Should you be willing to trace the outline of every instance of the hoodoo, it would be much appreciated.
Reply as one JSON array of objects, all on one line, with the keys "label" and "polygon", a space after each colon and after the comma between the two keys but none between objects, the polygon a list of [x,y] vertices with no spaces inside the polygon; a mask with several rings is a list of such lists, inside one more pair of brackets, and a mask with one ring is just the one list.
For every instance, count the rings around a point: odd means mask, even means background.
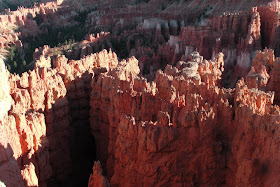
[{"label": "hoodoo", "polygon": [[278,84],[280,80],[280,45],[279,20],[280,4],[277,0],[255,1],[195,0],[191,1],[163,0],[106,0],[102,1],[88,0],[74,1],[66,0],[16,1],[9,0],[0,2],[0,186],[14,187],[29,186],[86,186],[93,187],[128,186],[280,186],[280,140],[280,90]]}]

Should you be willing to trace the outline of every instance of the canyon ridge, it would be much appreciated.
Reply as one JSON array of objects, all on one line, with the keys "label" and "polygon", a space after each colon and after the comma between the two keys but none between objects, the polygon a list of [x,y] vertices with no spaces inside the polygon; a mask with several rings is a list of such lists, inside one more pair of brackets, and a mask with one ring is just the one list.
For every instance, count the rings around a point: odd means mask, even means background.
[{"label": "canyon ridge", "polygon": [[280,186],[280,106],[280,68],[280,2],[276,0],[120,0],[45,0],[29,1],[3,0],[0,4],[0,186],[7,187],[85,186],[92,187],[129,186]]}]

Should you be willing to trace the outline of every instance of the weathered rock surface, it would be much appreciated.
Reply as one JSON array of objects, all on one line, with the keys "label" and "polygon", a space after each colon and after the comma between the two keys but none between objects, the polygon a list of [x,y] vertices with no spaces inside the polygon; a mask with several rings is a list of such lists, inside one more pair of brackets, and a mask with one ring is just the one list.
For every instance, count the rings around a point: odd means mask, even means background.
[{"label": "weathered rock surface", "polygon": [[[156,81],[150,84],[144,79],[132,76],[123,80],[129,69],[122,67],[130,63],[125,63],[92,81],[93,90],[91,97],[91,127],[96,139],[97,147],[97,158],[102,160],[103,168],[107,168],[107,174],[112,185],[183,185],[219,185],[224,184],[233,185],[249,185],[253,183],[259,185],[274,185],[280,182],[274,175],[274,166],[279,164],[279,159],[268,161],[266,155],[275,154],[273,146],[269,146],[262,150],[250,149],[251,142],[260,142],[259,136],[264,137],[269,145],[276,143],[270,131],[261,121],[268,120],[270,124],[276,124],[279,117],[279,109],[273,105],[274,94],[248,88],[243,81],[238,82],[236,89],[232,90],[221,89],[216,86],[218,78],[221,73],[212,73],[222,71],[222,56],[217,56],[216,60],[208,62],[196,59],[202,59],[194,53],[195,58],[189,63],[179,62],[179,69],[168,66],[165,73],[158,71]],[[194,80],[192,75],[205,77],[201,82]],[[184,71],[184,65],[187,69],[187,77]],[[204,72],[199,70],[206,66]],[[269,180],[269,176],[273,177],[273,181]],[[195,67],[195,61],[200,68]],[[273,125],[273,129],[278,127]]]},{"label": "weathered rock surface", "polygon": [[0,90],[0,119],[0,153],[1,151],[0,158],[0,180],[7,186],[24,186],[23,180],[21,176],[21,171],[19,167],[16,159],[21,153],[21,145],[19,144],[20,140],[16,126],[8,125],[6,124],[9,122],[8,111],[10,109],[12,102],[11,97],[9,93],[10,88],[8,82],[8,78],[9,74],[6,68],[2,59],[0,61],[0,81],[1,85]]},{"label": "weathered rock surface", "polygon": [[[112,32],[102,32],[96,36],[91,34],[79,43],[81,49],[69,53],[70,59],[62,55],[50,58],[53,49],[47,46],[38,49],[34,54],[34,70],[18,75],[9,73],[0,60],[0,182],[7,186],[195,186],[280,186],[279,128],[280,113],[279,67],[280,58],[275,58],[273,49],[259,50],[265,47],[279,49],[278,24],[279,1],[260,6],[269,1],[202,1],[177,2],[167,7],[167,1],[158,1],[154,0],[136,5],[124,6],[135,1],[85,1],[84,3],[97,4],[100,11],[93,11],[87,15],[86,22],[92,27],[111,28]],[[23,28],[21,35],[36,35],[39,25],[27,16],[40,15],[43,23],[48,24],[57,17],[56,25],[66,26],[73,23],[70,19],[76,15],[60,7],[62,3],[77,5],[77,9],[83,8],[78,1],[57,1],[36,6],[30,9],[21,8],[7,16],[0,15],[0,22],[9,26],[19,25]],[[103,48],[112,46],[121,43],[119,51],[131,57],[121,61],[112,50],[91,54],[96,46]],[[0,46],[13,45],[18,41],[19,33],[12,33]],[[8,33],[10,28],[5,26],[4,31]],[[232,13],[220,13],[227,9]],[[227,84],[234,89],[222,87]],[[197,26],[186,26],[189,22]],[[63,11],[69,13],[63,17]]]},{"label": "weathered rock surface", "polygon": [[[250,83],[251,78],[247,78],[248,87],[242,79],[234,89],[219,88],[219,84],[224,66],[223,54],[218,54],[212,61],[204,60],[197,52],[191,53],[187,62],[179,61],[175,67],[168,65],[164,72],[159,70],[154,81],[150,82],[138,76],[140,72],[137,59],[132,58],[118,62],[116,53],[103,51],[89,56],[77,61],[69,61],[65,56],[58,56],[54,62],[54,69],[50,68],[48,61],[41,59],[34,70],[20,76],[11,74],[8,82],[8,74],[3,71],[3,84],[11,87],[10,93],[14,101],[2,116],[6,126],[2,126],[2,139],[4,157],[1,166],[1,181],[7,185],[13,183],[17,173],[17,181],[28,186],[66,184],[65,181],[72,175],[79,177],[75,170],[80,167],[72,159],[86,159],[75,154],[75,152],[84,152],[83,148],[78,146],[87,141],[90,136],[85,134],[91,131],[94,136],[96,145],[96,158],[101,161],[96,163],[89,181],[89,186],[108,186],[109,182],[102,174],[101,165],[111,185],[204,185],[276,185],[280,182],[275,172],[279,163],[278,157],[271,159],[271,155],[277,155],[277,123],[280,114],[279,107],[273,105],[275,93],[266,91],[267,81],[260,80],[259,84]],[[252,66],[255,72],[260,72],[268,79],[273,71],[272,65],[277,64],[272,51],[257,52]],[[13,176],[4,171],[7,167],[13,172]],[[9,101],[8,93],[2,101]],[[251,70],[247,77],[254,77]],[[258,86],[263,87],[263,91],[258,90]],[[80,139],[78,132],[85,137]],[[267,148],[261,150],[260,145]],[[86,165],[92,166],[93,162]]]},{"label": "weathered rock surface", "polygon": [[102,174],[102,170],[100,162],[95,162],[93,168],[93,173],[90,175],[88,187],[108,187],[110,186],[108,181]]},{"label": "weathered rock surface", "polygon": [[[91,90],[90,83],[91,78],[94,74],[114,66],[118,63],[116,54],[105,51],[88,56],[78,61],[72,61],[67,64],[68,59],[63,56],[59,56],[54,63],[55,69],[50,68],[50,59],[40,58],[35,65],[35,70],[25,73],[20,77],[17,75],[10,75],[2,62],[1,67],[1,97],[1,128],[1,146],[3,146],[3,156],[7,164],[1,164],[1,180],[7,185],[15,183],[24,183],[28,186],[37,186],[66,184],[66,180],[70,177],[77,168],[81,162],[76,165],[72,164],[72,159],[83,159],[78,154],[86,150],[76,149],[74,145],[76,141],[81,141],[79,145],[89,141],[90,135],[89,125],[87,125],[88,114],[89,94]],[[12,180],[13,176],[9,177],[5,175],[10,175],[4,168],[11,166],[11,171],[15,176],[18,172],[18,180]],[[88,133],[82,140],[76,130],[83,134]],[[86,163],[90,169],[93,163]],[[88,179],[87,173],[84,178]],[[81,170],[85,169],[81,166]],[[85,126],[84,129],[80,126]]]}]

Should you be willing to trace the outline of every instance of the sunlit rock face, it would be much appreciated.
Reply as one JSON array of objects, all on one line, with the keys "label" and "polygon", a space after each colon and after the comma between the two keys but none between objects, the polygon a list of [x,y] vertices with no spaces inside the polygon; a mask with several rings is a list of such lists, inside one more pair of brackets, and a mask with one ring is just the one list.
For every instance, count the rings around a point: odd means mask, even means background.
[{"label": "sunlit rock face", "polygon": [[[9,120],[8,113],[11,107],[12,101],[10,94],[10,88],[8,80],[9,76],[9,72],[8,72],[2,59],[0,59],[0,150],[1,154],[0,159],[0,185],[5,186],[17,186],[24,185],[21,175],[21,171],[15,158],[14,150],[20,149],[19,139],[16,128],[15,126],[11,126],[8,124]],[[14,148],[10,143],[13,140],[15,146]],[[20,150],[16,152],[19,153]]]},{"label": "sunlit rock face", "polygon": [[[277,130],[280,117],[280,111],[278,106],[273,105],[275,93],[262,91],[255,87],[261,86],[265,90],[269,82],[259,79],[261,84],[253,84],[253,69],[245,82],[242,78],[237,84],[235,89],[226,89],[219,86],[224,66],[224,56],[221,52],[211,60],[206,60],[197,52],[191,53],[187,61],[179,61],[175,67],[168,65],[164,71],[158,69],[155,80],[151,82],[139,75],[140,71],[138,60],[134,57],[119,62],[116,53],[104,50],[77,61],[69,61],[65,56],[58,56],[54,61],[54,69],[43,58],[35,66],[35,70],[21,75],[10,75],[4,70],[5,81],[11,88],[9,93],[14,101],[2,119],[6,124],[1,123],[1,158],[0,173],[1,181],[8,186],[16,183],[28,186],[47,185],[59,185],[72,183],[81,184],[85,175],[90,186],[127,185],[180,185],[184,184],[215,185],[249,185],[256,184],[274,185],[280,182],[274,172],[280,162],[278,158],[270,159],[273,155],[279,155],[278,142],[274,140],[279,134]],[[265,70],[273,64],[277,65],[277,60],[267,51],[259,52],[253,62],[255,71],[263,75],[263,79],[269,79],[267,71],[271,73],[270,77],[274,77],[275,72]],[[94,166],[94,160],[87,160],[89,151],[93,151],[97,161]],[[87,141],[94,137],[96,146]],[[259,144],[267,148],[258,150]],[[271,56],[272,60],[265,60],[267,56]],[[89,176],[93,166],[93,174]]]},{"label": "sunlit rock face", "polygon": [[8,81],[9,76],[9,72],[8,72],[2,59],[0,59],[0,86],[1,84],[0,91],[0,120],[4,118],[5,114],[6,116],[9,109],[10,110],[11,105],[11,101],[12,101],[9,93],[10,89]]},{"label": "sunlit rock face", "polygon": [[[90,82],[93,77],[114,67],[119,63],[116,54],[111,51],[104,50],[99,53],[92,54],[77,61],[72,61],[67,63],[68,59],[64,56],[59,56],[55,59],[54,68],[50,68],[50,59],[42,57],[35,63],[34,70],[24,73],[20,76],[16,74],[10,74],[7,70],[2,60],[1,65],[1,96],[0,141],[1,145],[0,180],[7,186],[42,186],[57,186],[75,183],[76,185],[83,184],[87,184],[89,175],[92,170],[93,163],[95,155],[94,140],[90,132],[89,117],[89,98],[91,90]],[[69,181],[71,175],[78,176]],[[128,75],[123,75],[124,80]],[[88,146],[93,149],[88,151]],[[133,61],[138,61],[134,57]],[[77,162],[74,160],[84,160]],[[127,67],[132,69],[135,67]]]},{"label": "sunlit rock face", "polygon": [[[175,67],[168,65],[163,73],[160,69],[156,75],[156,79],[152,82],[137,76],[137,72],[130,68],[133,64],[123,63],[106,73],[101,75],[92,81],[91,104],[91,128],[96,140],[97,155],[112,185],[135,185],[142,184],[147,186],[162,185],[173,186],[185,184],[192,185],[249,185],[253,183],[272,185],[279,184],[279,179],[274,175],[274,171],[279,163],[279,159],[274,160],[268,159],[268,155],[278,153],[274,146],[278,145],[274,135],[278,129],[279,107],[274,105],[274,93],[261,91],[255,88],[251,89],[245,83],[243,79],[238,82],[235,89],[219,88],[218,82],[223,71],[223,54],[219,54],[211,61],[203,60],[199,53],[195,52],[190,55],[189,62],[179,61]],[[103,179],[102,173],[99,169],[98,176],[94,170],[89,184],[100,184]],[[255,149],[259,144],[264,145],[272,145],[260,150]],[[255,63],[261,59],[261,52],[258,53]],[[271,130],[265,130],[267,125],[264,121],[271,125]],[[272,177],[274,181],[270,181],[268,176]],[[264,141],[258,138],[265,137]],[[269,52],[265,51],[263,57]],[[249,150],[251,146],[255,148]]]},{"label": "sunlit rock face", "polygon": [[[25,50],[31,44],[35,44],[42,34],[52,33],[59,40],[69,34],[67,28],[76,29],[73,36],[87,29],[89,30],[78,42],[68,41],[58,46],[47,44],[36,48],[31,57],[33,61],[28,64],[32,70],[18,74],[9,73],[6,69],[4,62],[0,60],[0,186],[95,186],[99,187],[116,186],[280,186],[279,168],[280,164],[279,138],[280,104],[280,59],[276,57],[280,47],[279,32],[279,2],[266,0],[258,1],[211,1],[197,0],[193,1],[147,0],[81,0],[69,1],[58,0],[48,2],[29,8],[20,8],[16,11],[7,11],[7,15],[0,15],[0,51],[10,46],[16,46],[18,50]],[[31,43],[25,42],[24,37],[29,37]]]}]

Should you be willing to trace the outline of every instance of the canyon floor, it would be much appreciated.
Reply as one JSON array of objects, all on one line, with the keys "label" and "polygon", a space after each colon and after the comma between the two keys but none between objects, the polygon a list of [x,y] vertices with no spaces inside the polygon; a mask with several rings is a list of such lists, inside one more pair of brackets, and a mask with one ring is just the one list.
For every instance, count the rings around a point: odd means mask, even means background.
[{"label": "canyon floor", "polygon": [[49,0],[27,1],[5,0],[0,3],[0,186],[14,187],[31,186],[86,186],[91,187],[128,186],[280,186],[280,85],[280,2],[276,0],[120,0]]}]

